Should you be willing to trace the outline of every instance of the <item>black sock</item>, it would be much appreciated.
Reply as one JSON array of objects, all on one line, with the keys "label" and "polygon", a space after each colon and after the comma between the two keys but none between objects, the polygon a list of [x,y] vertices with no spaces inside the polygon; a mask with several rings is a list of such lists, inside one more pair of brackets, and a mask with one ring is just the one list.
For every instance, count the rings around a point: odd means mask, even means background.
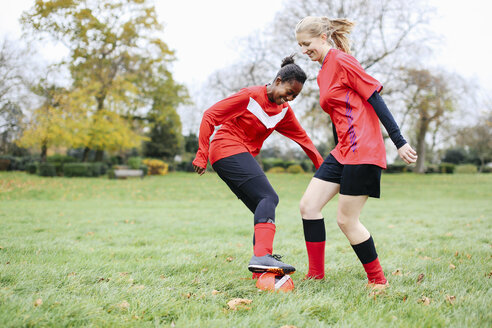
[{"label": "black sock", "polygon": [[305,241],[312,242],[321,242],[326,240],[326,234],[325,229],[324,218],[320,218],[322,219],[310,220],[302,219]]},{"label": "black sock", "polygon": [[371,235],[369,239],[359,244],[355,245],[351,245],[362,264],[366,264],[371,262],[378,258],[373,240]]}]

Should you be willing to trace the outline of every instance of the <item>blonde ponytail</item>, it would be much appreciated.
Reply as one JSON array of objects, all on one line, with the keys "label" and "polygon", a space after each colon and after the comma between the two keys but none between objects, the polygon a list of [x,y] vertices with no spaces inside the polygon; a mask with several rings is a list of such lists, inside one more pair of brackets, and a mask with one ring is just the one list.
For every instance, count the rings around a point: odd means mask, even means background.
[{"label": "blonde ponytail", "polygon": [[327,35],[328,39],[332,44],[335,47],[349,54],[351,53],[350,46],[351,46],[351,42],[347,35],[351,33],[355,23],[344,18],[335,19],[331,20],[326,17],[307,16],[298,23],[295,30],[296,34],[304,32],[309,34],[313,37],[317,37],[324,33]]}]

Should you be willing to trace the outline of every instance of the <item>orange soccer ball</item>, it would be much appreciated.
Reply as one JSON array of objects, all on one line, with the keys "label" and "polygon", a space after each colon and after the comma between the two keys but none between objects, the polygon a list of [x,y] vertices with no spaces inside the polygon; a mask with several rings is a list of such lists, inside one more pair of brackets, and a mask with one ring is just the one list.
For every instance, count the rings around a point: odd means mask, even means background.
[{"label": "orange soccer ball", "polygon": [[256,283],[257,288],[264,290],[277,291],[288,292],[294,290],[294,284],[292,278],[288,275],[279,275],[274,273],[264,272],[258,279]]}]

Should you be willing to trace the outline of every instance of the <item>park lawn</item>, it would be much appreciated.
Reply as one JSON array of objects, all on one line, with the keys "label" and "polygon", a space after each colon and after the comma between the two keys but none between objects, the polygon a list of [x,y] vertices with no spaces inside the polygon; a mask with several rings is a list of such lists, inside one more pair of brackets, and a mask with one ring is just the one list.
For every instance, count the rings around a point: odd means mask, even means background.
[{"label": "park lawn", "polygon": [[[302,280],[308,269],[298,202],[312,175],[271,174],[269,178],[280,197],[274,252],[283,254],[285,262],[295,265],[298,271],[292,276],[296,287],[292,293],[259,292],[246,268],[252,253],[252,216],[214,173],[208,173],[201,177],[187,173],[172,173],[165,176],[123,180],[76,178],[45,178],[19,173],[0,173],[0,327],[82,326],[105,327],[278,327],[286,325],[301,327],[492,327],[492,175],[436,175],[384,174],[382,178],[382,199],[369,199],[362,213],[361,220],[373,235],[390,287],[382,293],[375,293],[365,287],[366,279],[362,267],[347,241],[336,225],[336,198],[324,210],[327,234],[326,257],[326,279],[321,281]],[[226,304],[233,298],[250,299],[252,303],[233,311]]]}]

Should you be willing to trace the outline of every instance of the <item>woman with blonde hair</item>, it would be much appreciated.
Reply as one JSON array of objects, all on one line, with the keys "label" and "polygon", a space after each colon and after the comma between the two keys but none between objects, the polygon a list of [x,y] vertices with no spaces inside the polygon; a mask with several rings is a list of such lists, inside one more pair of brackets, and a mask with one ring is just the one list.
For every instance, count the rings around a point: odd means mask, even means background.
[{"label": "woman with blonde hair", "polygon": [[300,208],[309,262],[307,278],[322,279],[324,275],[325,245],[326,238],[324,220],[321,210],[339,192],[337,223],[347,238],[366,271],[369,285],[379,288],[386,286],[387,282],[378,258],[372,236],[359,220],[361,210],[369,197],[380,198],[381,170],[386,168],[386,153],[379,122],[381,121],[398,151],[399,156],[408,164],[416,162],[417,154],[401,135],[400,130],[379,93],[383,86],[375,79],[366,73],[360,64],[350,53],[350,42],[348,35],[355,24],[346,19],[335,19],[307,16],[298,23],[295,30],[297,40],[303,54],[322,65],[317,78],[320,94],[320,106],[331,118],[336,145],[316,172],[308,186],[300,202]]}]

